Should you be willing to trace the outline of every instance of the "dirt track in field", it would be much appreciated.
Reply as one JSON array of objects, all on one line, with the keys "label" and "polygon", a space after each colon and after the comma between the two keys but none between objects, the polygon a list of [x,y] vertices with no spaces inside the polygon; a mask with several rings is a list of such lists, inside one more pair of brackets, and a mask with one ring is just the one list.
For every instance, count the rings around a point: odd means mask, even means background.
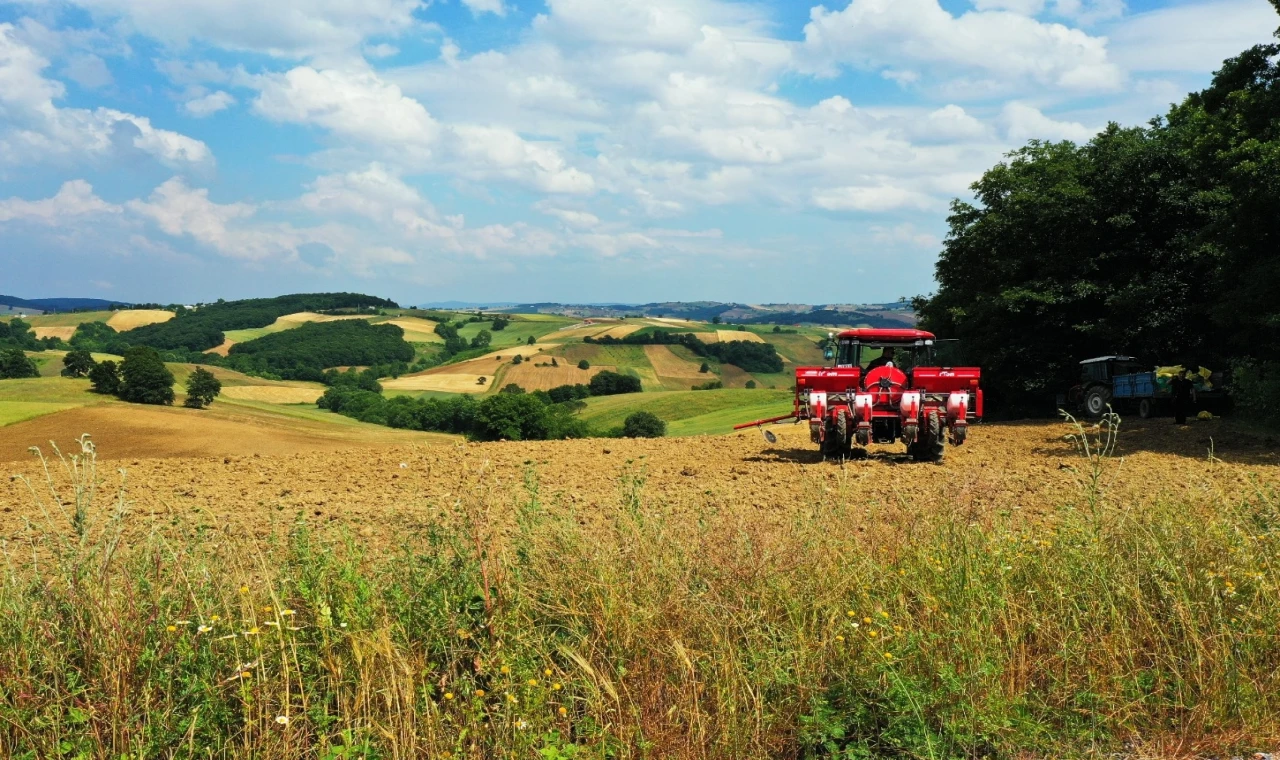
[{"label": "dirt track in field", "polygon": [[[255,457],[251,440],[216,442],[217,430],[178,433],[144,429],[140,420],[129,429],[105,427],[96,439],[103,454],[120,460],[99,469],[107,485],[114,483],[114,466],[126,469],[136,531],[182,522],[218,526],[245,535],[271,535],[299,519],[339,526],[375,546],[398,542],[436,517],[457,514],[459,503],[491,503],[498,521],[510,519],[512,505],[527,500],[526,471],[538,480],[542,504],[586,522],[606,519],[619,503],[623,475],[642,476],[645,499],[664,510],[674,526],[692,523],[708,509],[740,516],[744,521],[784,529],[799,511],[819,509],[839,498],[858,507],[869,525],[882,513],[910,504],[913,509],[934,509],[978,521],[999,512],[1048,521],[1065,503],[1080,502],[1084,463],[1062,437],[1071,430],[1058,422],[975,425],[965,447],[949,450],[942,465],[907,462],[899,446],[874,447],[870,459],[842,463],[820,461],[802,426],[779,427],[777,444],[769,445],[754,431],[715,437],[648,440],[594,439],[552,442],[422,445],[373,445],[311,440],[300,430],[292,440],[280,434]],[[1117,459],[1107,463],[1106,499],[1129,510],[1169,499],[1173,503],[1230,504],[1280,486],[1280,461],[1274,441],[1226,429],[1219,420],[1179,430],[1164,420],[1125,429]],[[54,435],[65,444],[86,427],[51,416],[5,428],[4,460],[14,460],[14,450]],[[24,518],[38,515],[20,481],[0,480],[0,538],[20,539]],[[157,448],[181,439],[200,441],[206,449],[190,456],[155,459]],[[37,475],[30,460],[6,462],[8,471]],[[1211,436],[1219,462],[1207,459]]]}]

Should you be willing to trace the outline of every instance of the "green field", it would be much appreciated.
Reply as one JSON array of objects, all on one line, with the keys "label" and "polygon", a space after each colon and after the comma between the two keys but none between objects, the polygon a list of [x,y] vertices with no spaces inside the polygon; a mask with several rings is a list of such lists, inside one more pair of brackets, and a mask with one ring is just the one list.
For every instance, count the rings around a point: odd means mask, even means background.
[{"label": "green field", "polygon": [[116,312],[108,311],[96,311],[92,312],[58,313],[29,317],[25,320],[34,327],[70,327],[77,326],[82,323],[99,321],[104,323]]},{"label": "green field", "polygon": [[530,335],[537,340],[566,325],[574,324],[574,320],[565,318],[532,320],[524,321],[520,315],[515,315],[515,319],[504,329],[496,332],[492,331],[492,323],[488,321],[471,323],[459,328],[459,335],[469,341],[482,330],[489,330],[492,335],[491,349],[497,349],[526,344]]},{"label": "green field", "polygon": [[731,432],[733,424],[786,413],[792,408],[793,393],[786,391],[722,389],[705,391],[668,391],[589,398],[580,416],[595,428],[604,429],[621,426],[626,417],[635,411],[649,411],[668,423],[668,435],[688,435]]},{"label": "green field", "polygon": [[0,427],[47,414],[78,407],[82,404],[69,403],[29,402],[19,401],[0,401]]}]

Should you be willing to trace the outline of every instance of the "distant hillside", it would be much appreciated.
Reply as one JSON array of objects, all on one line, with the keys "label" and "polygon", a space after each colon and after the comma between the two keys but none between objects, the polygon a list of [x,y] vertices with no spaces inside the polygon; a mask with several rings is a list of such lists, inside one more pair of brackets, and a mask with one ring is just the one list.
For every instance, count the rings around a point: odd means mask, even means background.
[{"label": "distant hillside", "polygon": [[25,299],[10,296],[0,295],[0,306],[8,306],[12,309],[24,309],[41,312],[97,311],[109,310],[115,307],[126,307],[130,305],[122,302],[88,298],[59,298]]},{"label": "distant hillside", "polygon": [[303,311],[327,312],[385,308],[398,308],[396,303],[386,299],[355,293],[287,294],[273,298],[224,301],[204,305],[194,310],[180,310],[175,318],[166,322],[141,327],[121,333],[121,338],[130,344],[145,345],[164,350],[206,351],[222,344],[225,338],[224,331],[266,327],[282,316]]},{"label": "distant hillside", "polygon": [[676,318],[694,321],[711,321],[717,318],[726,323],[741,324],[801,324],[845,326],[900,327],[916,325],[916,317],[907,303],[847,304],[809,305],[805,304],[775,304],[759,305],[698,301],[694,302],[666,302],[642,304],[573,304],[543,303],[523,304],[500,310],[512,313],[544,313],[583,318],[620,318],[630,316]]}]

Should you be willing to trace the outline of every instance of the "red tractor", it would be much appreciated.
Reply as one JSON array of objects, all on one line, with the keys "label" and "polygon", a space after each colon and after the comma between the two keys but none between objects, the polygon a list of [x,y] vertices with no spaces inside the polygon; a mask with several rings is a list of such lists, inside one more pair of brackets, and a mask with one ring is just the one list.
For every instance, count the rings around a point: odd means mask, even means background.
[{"label": "red tractor", "polygon": [[936,367],[934,360],[934,334],[914,329],[857,329],[842,331],[825,357],[835,363],[830,367],[796,367],[795,408],[791,414],[734,426],[739,429],[786,421],[808,420],[812,442],[819,444],[825,456],[848,456],[854,447],[900,440],[907,445],[907,452],[917,461],[940,460],[946,441],[959,446],[966,440],[968,421],[982,419],[984,394],[979,386],[980,369],[975,367]]}]

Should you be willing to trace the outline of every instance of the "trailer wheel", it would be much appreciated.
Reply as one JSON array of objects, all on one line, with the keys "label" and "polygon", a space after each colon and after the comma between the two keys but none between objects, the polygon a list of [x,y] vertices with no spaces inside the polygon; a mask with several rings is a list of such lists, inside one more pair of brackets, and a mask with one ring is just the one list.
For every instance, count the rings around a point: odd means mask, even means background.
[{"label": "trailer wheel", "polygon": [[1110,390],[1102,386],[1094,386],[1087,390],[1084,399],[1084,407],[1087,415],[1094,418],[1100,418],[1107,411],[1107,406],[1111,399],[1111,394]]},{"label": "trailer wheel", "polygon": [[1144,398],[1139,401],[1138,408],[1138,414],[1140,418],[1145,419],[1151,418],[1155,412],[1153,401],[1147,398]]}]

